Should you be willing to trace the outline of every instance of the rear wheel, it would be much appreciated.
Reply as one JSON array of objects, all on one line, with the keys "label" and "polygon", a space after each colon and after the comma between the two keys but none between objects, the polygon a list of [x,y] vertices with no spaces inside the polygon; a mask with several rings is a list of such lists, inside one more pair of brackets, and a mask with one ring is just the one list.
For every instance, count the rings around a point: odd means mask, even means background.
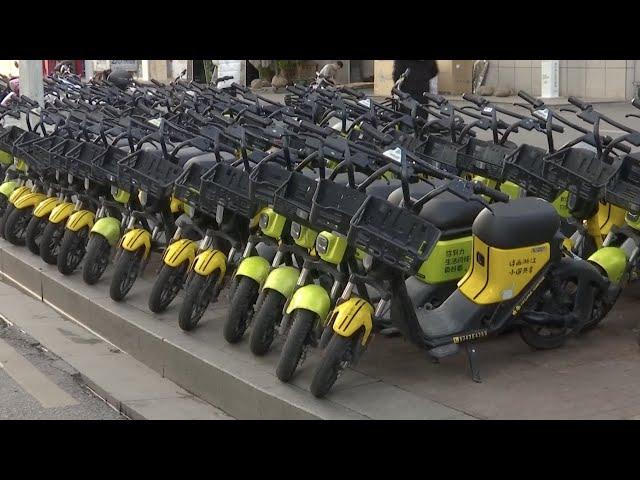
[{"label": "rear wheel", "polygon": [[61,243],[64,233],[64,222],[57,223],[47,222],[40,240],[40,257],[48,264],[53,265],[57,264],[57,259]]},{"label": "rear wheel", "polygon": [[60,250],[57,259],[57,265],[59,272],[64,275],[68,275],[74,272],[86,254],[86,247],[89,231],[89,227],[83,227],[77,231],[65,230],[60,247]]},{"label": "rear wheel", "polygon": [[40,255],[40,243],[44,230],[48,223],[48,217],[40,217],[32,216],[27,226],[25,237],[26,245],[31,252],[36,255]]},{"label": "rear wheel", "polygon": [[322,398],[327,394],[343,371],[352,363],[354,358],[356,345],[360,341],[361,333],[353,337],[347,338],[340,335],[334,335],[329,342],[319,365],[314,375],[310,388],[311,393],[318,398]]},{"label": "rear wheel", "polygon": [[288,382],[292,377],[301,361],[309,345],[309,340],[316,318],[316,313],[307,310],[299,309],[293,313],[293,318],[292,325],[285,341],[276,370],[276,374],[279,379],[284,382]]},{"label": "rear wheel", "polygon": [[149,300],[148,306],[151,311],[155,313],[160,313],[164,311],[176,297],[182,288],[189,263],[188,261],[176,267],[169,266],[165,264],[162,265],[160,272],[154,283]]},{"label": "rear wheel", "polygon": [[123,250],[118,258],[116,262],[113,276],[111,281],[110,290],[110,295],[113,300],[120,301],[126,296],[133,286],[139,274],[144,254],[144,247],[135,251]]},{"label": "rear wheel", "polygon": [[105,237],[96,233],[95,235],[90,236],[87,246],[87,251],[83,268],[83,280],[90,285],[96,284],[108,267],[111,250],[111,246]]},{"label": "rear wheel", "polygon": [[[15,210],[15,206],[7,200],[7,204],[1,216],[0,217],[0,236],[4,238],[4,226],[6,222],[7,219],[13,210]],[[1,196],[4,198],[4,195]]]},{"label": "rear wheel", "polygon": [[5,239],[14,245],[20,246],[24,246],[27,226],[31,218],[33,208],[24,208],[22,209],[13,209],[9,215],[4,226],[5,234]]},{"label": "rear wheel", "polygon": [[265,355],[270,348],[276,335],[276,329],[282,318],[282,311],[286,301],[286,297],[279,292],[272,290],[268,290],[265,294],[264,299],[254,315],[250,339],[250,349],[254,355]]},{"label": "rear wheel", "polygon": [[213,297],[214,293],[214,289],[219,277],[220,271],[215,271],[212,275],[206,276],[201,275],[194,272],[185,287],[185,297],[181,306],[179,316],[179,325],[182,330],[186,331],[190,331],[194,329],[205,312]]},{"label": "rear wheel", "polygon": [[259,284],[252,278],[243,276],[238,282],[231,303],[228,316],[223,329],[224,338],[230,343],[236,343],[240,341],[244,334],[248,326],[248,322],[259,293]]}]

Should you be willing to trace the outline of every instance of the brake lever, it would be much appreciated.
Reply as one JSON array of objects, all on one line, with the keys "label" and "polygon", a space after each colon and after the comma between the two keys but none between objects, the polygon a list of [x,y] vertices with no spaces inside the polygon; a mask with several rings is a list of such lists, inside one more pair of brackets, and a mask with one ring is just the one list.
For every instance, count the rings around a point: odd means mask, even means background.
[{"label": "brake lever", "polygon": [[640,114],[630,113],[625,115],[625,118],[634,117],[636,118],[640,118]]}]

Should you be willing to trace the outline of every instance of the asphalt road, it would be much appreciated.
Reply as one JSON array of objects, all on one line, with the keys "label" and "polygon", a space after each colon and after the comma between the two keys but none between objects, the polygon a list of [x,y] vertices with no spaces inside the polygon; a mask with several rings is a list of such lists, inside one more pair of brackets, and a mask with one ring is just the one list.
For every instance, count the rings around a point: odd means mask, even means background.
[{"label": "asphalt road", "polygon": [[0,319],[0,420],[10,419],[71,420],[116,420],[125,418],[92,393],[84,384],[78,373],[69,365],[51,352],[46,350],[33,339],[15,327]]}]

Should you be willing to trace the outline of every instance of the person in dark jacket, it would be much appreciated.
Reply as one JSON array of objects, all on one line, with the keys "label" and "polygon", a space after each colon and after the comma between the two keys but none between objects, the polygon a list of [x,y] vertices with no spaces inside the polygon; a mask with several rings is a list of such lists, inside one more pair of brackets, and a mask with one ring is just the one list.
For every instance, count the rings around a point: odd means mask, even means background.
[{"label": "person in dark jacket", "polygon": [[429,83],[431,79],[438,75],[437,61],[433,60],[395,60],[393,68],[393,79],[396,83],[401,75],[409,68],[410,72],[399,89],[408,93],[420,103],[426,103],[427,99],[422,94],[429,91]]}]

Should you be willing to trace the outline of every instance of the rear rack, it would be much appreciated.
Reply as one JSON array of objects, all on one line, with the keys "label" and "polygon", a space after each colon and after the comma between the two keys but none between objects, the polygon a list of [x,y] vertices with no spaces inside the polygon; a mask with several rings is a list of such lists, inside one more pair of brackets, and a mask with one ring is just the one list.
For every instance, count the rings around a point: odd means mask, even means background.
[{"label": "rear rack", "polygon": [[310,222],[315,225],[321,228],[347,235],[351,225],[351,220],[368,196],[364,192],[342,185],[326,179],[322,179],[319,183],[314,195],[313,202],[310,214]]},{"label": "rear rack", "polygon": [[375,258],[410,275],[416,273],[422,264],[428,257],[441,235],[440,230],[426,220],[404,208],[395,206],[387,201],[376,197],[369,196],[351,221],[351,227],[347,237],[350,244],[354,245],[368,252]]},{"label": "rear rack", "polygon": [[199,195],[200,209],[215,216],[219,205],[249,219],[255,215],[258,206],[256,201],[251,196],[249,190],[250,183],[249,174],[240,167],[234,167],[228,163],[220,162],[209,169],[202,177]]},{"label": "rear rack", "polygon": [[625,209],[634,213],[640,213],[640,159],[636,153],[623,157],[621,166],[616,173],[610,180],[606,187],[604,194],[605,201]]},{"label": "rear rack", "polygon": [[520,186],[526,190],[529,195],[538,197],[550,202],[553,202],[557,197],[560,191],[556,186],[547,180],[544,176],[544,160],[545,152],[543,149],[525,144],[523,144],[505,158],[503,173],[503,178]]},{"label": "rear rack", "polygon": [[160,152],[140,149],[128,155],[118,162],[118,175],[125,184],[129,184],[138,188],[159,199],[170,195],[174,183],[177,178],[182,172],[181,167],[165,159],[164,155]]}]

